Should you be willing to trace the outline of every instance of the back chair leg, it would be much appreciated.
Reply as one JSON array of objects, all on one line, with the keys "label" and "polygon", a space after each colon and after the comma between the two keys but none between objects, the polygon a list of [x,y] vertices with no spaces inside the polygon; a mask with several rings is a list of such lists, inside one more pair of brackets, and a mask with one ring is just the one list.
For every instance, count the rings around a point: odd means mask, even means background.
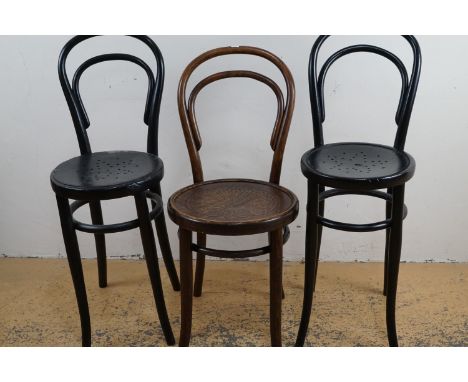
[{"label": "back chair leg", "polygon": [[180,287],[179,278],[176,269],[170,245],[166,224],[164,210],[155,220],[155,224],[159,243],[161,250],[163,259],[172,287],[174,291],[180,291]]},{"label": "back chair leg", "polygon": [[175,341],[168,316],[164,299],[163,290],[160,275],[154,235],[151,224],[146,197],[144,193],[135,195],[135,202],[139,221],[140,231],[146,262],[155,300],[157,310],[162,329],[167,343],[169,345],[174,345]]},{"label": "back chair leg", "polygon": [[73,225],[72,216],[68,199],[56,195],[57,202],[61,224],[62,232],[68,260],[75,291],[81,321],[82,339],[82,346],[91,346],[91,331],[90,318],[87,297],[81,261],[80,254],[76,232]]},{"label": "back chair leg", "polygon": [[270,263],[270,323],[271,345],[277,347],[282,346],[281,331],[281,320],[282,288],[282,276],[283,238],[282,229],[271,232],[269,235],[271,244]]},{"label": "back chair leg", "polygon": [[180,331],[179,346],[189,346],[191,334],[192,318],[193,292],[193,274],[192,251],[191,245],[192,243],[192,232],[182,229],[179,230],[180,252],[180,267],[181,289],[181,324]]},{"label": "back chair leg", "polygon": [[[167,229],[164,211],[164,209],[161,214],[155,219],[155,225],[158,239],[163,259],[172,287],[174,291],[180,291],[180,285],[171,249]],[[161,198],[161,189],[159,183],[155,188],[150,191],[157,193]],[[151,204],[154,209],[155,203],[153,200]]]},{"label": "back chair leg", "polygon": [[387,279],[387,295],[386,314],[388,341],[390,346],[398,346],[395,317],[395,309],[397,286],[401,252],[402,240],[402,228],[404,204],[404,185],[393,188],[392,219],[392,226],[389,245]]},{"label": "back chair leg", "polygon": [[306,230],[305,259],[305,271],[304,292],[303,305],[300,325],[295,346],[303,346],[306,338],[311,312],[313,299],[313,289],[315,284],[318,255],[318,226],[317,217],[319,210],[319,186],[308,180],[308,200],[307,207]]},{"label": "back chair leg", "polygon": [[[194,297],[200,297],[202,293],[204,275],[205,265],[205,255],[198,253],[196,259],[195,281],[194,286]],[[197,233],[197,245],[202,247],[206,247],[206,234],[201,233]]]},{"label": "back chair leg", "polygon": [[[316,263],[314,281],[313,288],[313,292],[316,292],[315,291],[317,276],[318,265],[320,253],[322,235],[323,227],[321,224],[318,224],[317,231],[318,231],[317,236],[318,234],[317,245],[317,250]],[[319,202],[319,214],[320,216],[324,216],[325,203],[325,200],[323,200]],[[319,194],[325,191],[325,187],[323,186],[319,186]]]},{"label": "back chair leg", "polygon": [[[107,270],[106,251],[105,234],[94,234],[95,241],[97,254],[98,273],[99,281],[99,287],[104,288],[107,286]],[[90,205],[90,210],[92,223],[96,225],[100,225],[104,224],[102,212],[101,205],[100,201],[92,201],[88,204]]]},{"label": "back chair leg", "polygon": [[[385,296],[387,295],[388,275],[389,250],[390,238],[391,233],[391,229],[390,227],[386,229],[385,255],[384,268],[384,280],[383,295]],[[390,219],[391,218],[392,208],[392,203],[388,202],[386,204],[386,219]],[[392,194],[392,189],[388,188],[387,191],[388,194]]]}]

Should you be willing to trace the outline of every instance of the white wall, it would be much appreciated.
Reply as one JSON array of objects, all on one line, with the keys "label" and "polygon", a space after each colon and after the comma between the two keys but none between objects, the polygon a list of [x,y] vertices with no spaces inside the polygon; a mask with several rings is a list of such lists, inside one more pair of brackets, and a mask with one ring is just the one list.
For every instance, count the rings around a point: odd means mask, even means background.
[{"label": "white wall", "polygon": [[[65,256],[54,195],[49,184],[49,173],[59,162],[79,154],[74,128],[59,84],[56,67],[59,51],[69,36],[2,36],[0,40],[0,169],[0,253],[9,256],[31,256],[50,257]],[[405,148],[417,159],[416,175],[407,186],[406,197],[409,214],[404,226],[403,261],[468,261],[468,203],[465,197],[468,190],[468,69],[468,37],[441,37],[421,36],[420,41],[423,57],[422,77]],[[285,259],[302,259],[304,246],[306,183],[299,166],[300,157],[313,143],[307,79],[308,54],[316,36],[153,36],[163,53],[166,65],[166,79],[160,121],[160,155],[164,160],[166,172],[162,185],[164,200],[177,189],[191,183],[190,165],[177,112],[176,89],[181,72],[192,58],[210,48],[232,45],[250,45],[262,47],[279,55],[290,68],[296,81],[297,101],[284,160],[282,184],[295,192],[301,202],[300,215],[291,227],[291,238],[285,249]],[[240,176],[267,179],[271,157],[268,143],[275,114],[274,96],[262,85],[246,79],[220,81],[206,89],[198,99],[198,120],[204,140],[202,154],[207,178]],[[379,57],[361,53],[343,58],[330,71],[326,85],[326,104],[327,118],[324,128],[326,141],[359,140],[392,144],[395,131],[393,120],[400,89],[398,72],[390,63]],[[142,120],[146,86],[145,72],[129,63],[107,63],[91,68],[82,78],[82,94],[93,126],[88,129],[94,151],[108,149],[145,149],[145,127]],[[384,232],[357,234],[325,229],[321,258],[325,260],[355,261],[383,260]],[[344,221],[369,222],[384,218],[384,203],[370,198],[348,196],[333,199],[327,205],[327,215]],[[107,37],[84,43],[70,58],[70,71],[86,57],[104,52],[119,51],[134,53],[150,60],[150,56],[142,44],[125,37]],[[197,79],[215,71],[237,68],[260,70],[280,82],[281,78],[272,65],[255,58],[230,57],[215,60],[197,72]],[[330,39],[323,49],[323,57],[345,44],[360,42],[379,43],[398,54],[410,65],[411,51],[402,38],[390,37],[345,37]],[[107,236],[109,256],[130,256],[142,253],[138,230]],[[112,222],[134,218],[132,199],[104,203],[105,221]],[[210,245],[234,248],[264,245],[264,236],[248,239],[210,237]],[[95,257],[92,235],[79,233],[83,257]],[[175,224],[168,220],[171,242],[177,257],[178,248]],[[78,214],[81,219],[90,219],[84,210]]]}]

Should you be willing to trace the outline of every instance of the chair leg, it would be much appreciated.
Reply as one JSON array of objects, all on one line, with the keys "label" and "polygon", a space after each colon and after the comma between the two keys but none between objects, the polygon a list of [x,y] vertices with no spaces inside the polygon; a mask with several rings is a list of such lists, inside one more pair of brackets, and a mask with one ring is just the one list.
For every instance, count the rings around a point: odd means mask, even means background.
[{"label": "chair leg", "polygon": [[[317,241],[317,248],[316,263],[314,281],[313,288],[313,292],[316,292],[315,291],[317,276],[318,265],[320,253],[322,235],[323,227],[321,224],[318,224],[317,231],[318,238]],[[324,217],[325,200],[323,200],[319,202],[319,215]],[[325,187],[323,186],[319,186],[319,194],[325,191]]]},{"label": "chair leg", "polygon": [[[158,239],[163,259],[172,287],[174,291],[180,291],[180,285],[171,249],[167,229],[164,211],[164,209],[161,214],[155,219],[155,225]],[[159,183],[152,191],[156,193],[161,197],[161,189]],[[151,203],[153,208],[155,207],[155,203],[153,200]]]},{"label": "chair leg", "polygon": [[146,196],[142,193],[135,195],[135,201],[139,223],[141,237],[148,271],[154,296],[159,319],[167,344],[171,345],[175,344],[175,341],[166,309],[163,292],[158,263],[155,239],[150,220]]},{"label": "chair leg", "polygon": [[[282,286],[281,294],[281,298],[284,299],[285,299],[285,297],[284,286]],[[269,233],[268,237],[270,249],[271,252],[271,247],[272,245],[271,240],[271,236]]]},{"label": "chair leg", "polygon": [[404,185],[393,188],[392,218],[392,229],[390,237],[388,261],[388,269],[387,273],[388,277],[387,286],[387,294],[386,315],[388,340],[390,346],[398,346],[395,317],[395,307],[397,287],[402,241],[402,228],[404,204]]},{"label": "chair leg", "polygon": [[[202,293],[205,265],[205,255],[197,253],[196,264],[195,276],[194,291],[194,297],[200,297]],[[206,234],[201,233],[197,233],[197,245],[205,247],[206,245]]]},{"label": "chair leg", "polygon": [[80,255],[79,247],[76,232],[73,226],[72,216],[69,203],[67,199],[60,196],[56,195],[57,202],[61,224],[62,232],[68,260],[70,270],[74,286],[80,316],[82,335],[82,346],[91,346],[91,331],[90,318],[87,297]]},{"label": "chair leg", "polygon": [[[106,251],[105,234],[94,234],[95,241],[97,254],[98,273],[99,283],[99,287],[104,288],[107,286],[107,270]],[[101,205],[100,201],[91,201],[89,204],[90,208],[91,218],[93,224],[100,225],[104,224],[103,219]]]},{"label": "chair leg", "polygon": [[[387,295],[388,275],[389,250],[390,239],[391,233],[391,228],[387,228],[386,231],[385,253],[384,268],[384,280],[383,295],[385,296]],[[388,202],[386,204],[386,219],[390,219],[391,217],[392,207],[392,203]],[[392,194],[392,189],[390,188],[386,190],[388,194]]]},{"label": "chair leg", "polygon": [[317,215],[319,211],[319,186],[308,180],[308,200],[307,207],[306,230],[305,257],[305,271],[304,292],[303,305],[301,319],[295,346],[303,346],[306,338],[311,312],[313,299],[313,288],[315,284],[316,273],[318,254],[318,230]]},{"label": "chair leg", "polygon": [[191,246],[192,242],[192,232],[180,228],[179,234],[180,248],[180,270],[181,292],[181,326],[180,331],[179,346],[189,346],[191,334],[192,318],[193,290],[193,275],[192,252]]},{"label": "chair leg", "polygon": [[281,315],[282,293],[282,276],[283,238],[282,229],[270,233],[271,250],[270,257],[270,323],[271,345],[278,347],[282,345],[281,334]]}]

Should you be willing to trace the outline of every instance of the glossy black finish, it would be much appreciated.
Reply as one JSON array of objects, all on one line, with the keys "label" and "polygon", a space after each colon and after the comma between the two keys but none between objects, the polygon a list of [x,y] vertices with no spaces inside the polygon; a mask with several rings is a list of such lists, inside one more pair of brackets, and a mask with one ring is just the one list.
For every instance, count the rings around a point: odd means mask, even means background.
[{"label": "glossy black finish", "polygon": [[324,35],[317,39],[312,48],[309,60],[309,90],[312,112],[314,135],[314,143],[316,148],[324,144],[322,123],[325,121],[325,112],[323,90],[323,84],[328,70],[335,61],[343,56],[351,53],[364,52],[377,54],[389,59],[392,63],[396,65],[402,77],[402,89],[395,119],[397,126],[397,133],[395,138],[394,147],[399,150],[403,150],[405,144],[407,131],[418,86],[421,67],[421,54],[419,45],[415,37],[409,35],[403,36],[410,44],[413,54],[413,61],[411,77],[409,80],[405,67],[397,57],[391,53],[377,46],[365,45],[356,45],[344,48],[333,55],[326,61],[319,73],[317,66],[319,50],[323,44],[330,36]]},{"label": "glossy black finish", "polygon": [[141,237],[145,255],[145,258],[155,300],[157,310],[159,318],[167,344],[170,345],[175,345],[175,339],[171,327],[165,304],[159,269],[157,253],[155,240],[148,209],[146,197],[143,192],[135,195],[135,201],[138,217]]},{"label": "glossy black finish", "polygon": [[114,151],[112,152],[98,152],[90,154],[84,154],[66,161],[57,166],[51,173],[51,182],[53,190],[63,196],[74,199],[91,200],[98,200],[113,199],[133,195],[137,192],[145,191],[160,181],[163,176],[163,163],[156,155],[143,152],[129,151]]},{"label": "glossy black finish", "polygon": [[90,126],[90,122],[80,96],[79,87],[79,81],[84,71],[91,66],[102,62],[115,60],[132,62],[143,68],[147,74],[148,78],[148,92],[145,110],[143,118],[148,127],[147,152],[158,155],[158,135],[159,113],[164,81],[164,64],[162,55],[157,45],[147,36],[130,36],[145,44],[152,52],[156,61],[156,76],[146,63],[140,59],[131,55],[114,53],[97,56],[88,60],[79,67],[75,73],[73,80],[71,85],[68,77],[66,67],[67,58],[71,50],[80,43],[96,36],[86,35],[74,36],[64,47],[61,52],[59,57],[58,70],[61,86],[68,104],[78,138],[81,154],[91,153],[91,148],[86,130]]},{"label": "glossy black finish", "polygon": [[392,187],[407,181],[415,174],[415,161],[410,155],[389,146],[365,143],[334,143],[320,146],[305,153],[302,158],[301,163],[302,172],[309,179],[326,187],[341,188],[352,190],[360,190]]},{"label": "glossy black finish", "polygon": [[[386,229],[384,293],[387,297],[387,325],[389,346],[398,346],[395,319],[395,305],[402,236],[402,222],[408,212],[404,203],[404,185],[415,173],[415,160],[404,149],[408,127],[419,81],[421,64],[421,53],[416,39],[412,36],[403,36],[411,46],[413,53],[413,64],[410,78],[400,59],[392,53],[379,47],[368,45],[355,45],[344,48],[331,55],[318,71],[317,65],[319,51],[324,41],[330,36],[320,36],[314,44],[310,55],[309,68],[309,84],[315,148],[305,153],[301,160],[301,168],[304,175],[308,180],[308,193],[305,254],[305,282],[303,308],[296,346],[303,346],[307,333],[315,287],[323,226],[334,229],[353,232],[367,232]],[[364,52],[376,54],[388,59],[397,67],[401,77],[402,88],[395,118],[397,129],[393,147],[376,144],[357,142],[348,142],[329,144],[324,144],[322,125],[325,119],[324,92],[324,84],[327,73],[332,64],[345,55],[358,52]],[[386,219],[380,222],[360,224],[337,222],[324,217],[324,204],[326,198],[348,194],[358,194],[380,198],[386,200]],[[387,192],[376,190],[386,188]],[[332,189],[325,190],[325,186]]]},{"label": "glossy black finish", "polygon": [[[158,264],[154,234],[150,223],[154,219],[164,261],[174,290],[179,290],[180,286],[169,243],[161,194],[160,182],[163,177],[163,164],[157,155],[158,149],[158,119],[164,79],[164,65],[161,53],[155,43],[148,36],[131,36],[150,47],[156,61],[156,76],[146,63],[135,56],[117,53],[105,54],[90,58],[78,67],[70,84],[66,69],[66,61],[71,50],[80,43],[95,36],[76,36],[65,45],[60,55],[58,68],[60,82],[71,113],[79,144],[81,155],[63,162],[52,171],[50,179],[52,187],[56,195],[61,219],[63,235],[77,298],[82,326],[83,344],[89,346],[91,342],[89,313],[78,245],[76,237],[76,230],[95,234],[98,261],[99,287],[107,286],[106,252],[105,234],[120,232],[139,227],[158,314],[167,343],[171,345],[175,343],[165,306]],[[90,124],[79,90],[80,80],[85,70],[97,63],[119,60],[131,62],[143,68],[148,78],[148,92],[143,120],[148,127],[147,144],[147,152],[121,151],[92,152],[87,133]],[[104,224],[100,201],[124,197],[133,196],[135,200],[138,218],[123,223]],[[84,204],[89,204],[92,224],[76,221],[71,215]],[[147,198],[151,199],[152,209],[148,211]],[[71,206],[68,199],[75,199]]]},{"label": "glossy black finish", "polygon": [[82,346],[91,346],[91,329],[90,318],[87,297],[79,248],[76,232],[73,226],[72,217],[69,203],[67,199],[56,194],[56,197],[66,251],[70,270],[77,300],[80,317],[82,334]]}]

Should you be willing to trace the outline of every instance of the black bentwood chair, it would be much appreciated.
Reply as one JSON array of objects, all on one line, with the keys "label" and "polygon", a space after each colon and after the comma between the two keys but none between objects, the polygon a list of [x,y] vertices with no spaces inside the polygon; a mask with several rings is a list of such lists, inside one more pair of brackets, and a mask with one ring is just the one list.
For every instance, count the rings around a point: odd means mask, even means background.
[{"label": "black bentwood chair", "polygon": [[[404,193],[405,183],[413,176],[415,169],[415,160],[403,150],[419,80],[421,63],[420,49],[416,39],[412,36],[403,36],[411,46],[413,53],[413,65],[410,79],[405,67],[399,58],[392,53],[379,47],[368,45],[355,45],[346,47],[336,52],[327,59],[318,73],[317,67],[318,53],[323,43],[330,36],[320,36],[313,45],[309,62],[309,83],[313,122],[315,148],[305,153],[301,160],[301,168],[304,175],[308,180],[308,194],[305,255],[305,282],[303,308],[300,326],[295,346],[303,346],[307,332],[312,305],[313,294],[315,287],[322,231],[322,226],[334,229],[353,232],[367,232],[386,229],[384,292],[387,298],[386,310],[387,332],[390,346],[398,346],[395,319],[395,304],[402,239],[402,222],[408,212],[404,203]],[[324,144],[322,124],[325,120],[324,97],[324,83],[327,72],[331,65],[341,57],[356,52],[365,52],[377,54],[390,60],[400,71],[402,82],[402,89],[396,115],[397,132],[393,147],[368,143],[344,143]],[[366,195],[386,200],[386,220],[367,224],[353,224],[334,221],[323,217],[325,198],[348,194]],[[387,192],[377,190],[387,188]],[[325,187],[332,188],[325,191]]]},{"label": "black bentwood chair", "polygon": [[[79,144],[81,155],[64,162],[55,168],[51,174],[51,184],[56,196],[66,250],[80,313],[83,346],[91,346],[91,332],[89,311],[76,230],[95,234],[98,264],[99,286],[104,289],[107,283],[105,234],[124,231],[139,227],[146,261],[159,317],[166,341],[172,346],[175,342],[165,305],[151,220],[155,220],[155,224],[164,261],[174,290],[181,290],[172,255],[167,232],[161,195],[160,182],[163,176],[163,164],[158,155],[158,120],[164,80],[164,67],[163,58],[157,45],[147,36],[131,36],[147,45],[156,58],[157,76],[144,61],[132,55],[116,53],[99,55],[89,59],[78,67],[70,84],[66,70],[66,60],[71,50],[80,43],[95,36],[76,36],[65,45],[60,54],[58,68],[60,82],[71,113]],[[92,153],[86,130],[90,125],[79,91],[79,81],[84,71],[97,63],[116,60],[131,62],[141,67],[147,73],[149,85],[143,122],[148,126],[147,145],[147,152],[125,151],[109,151]],[[138,218],[127,222],[104,225],[100,201],[125,197],[134,196]],[[86,204],[90,205],[92,224],[86,224],[73,219],[72,213]],[[152,210],[148,211],[147,198],[151,200]],[[70,205],[68,199],[75,199]]]}]

